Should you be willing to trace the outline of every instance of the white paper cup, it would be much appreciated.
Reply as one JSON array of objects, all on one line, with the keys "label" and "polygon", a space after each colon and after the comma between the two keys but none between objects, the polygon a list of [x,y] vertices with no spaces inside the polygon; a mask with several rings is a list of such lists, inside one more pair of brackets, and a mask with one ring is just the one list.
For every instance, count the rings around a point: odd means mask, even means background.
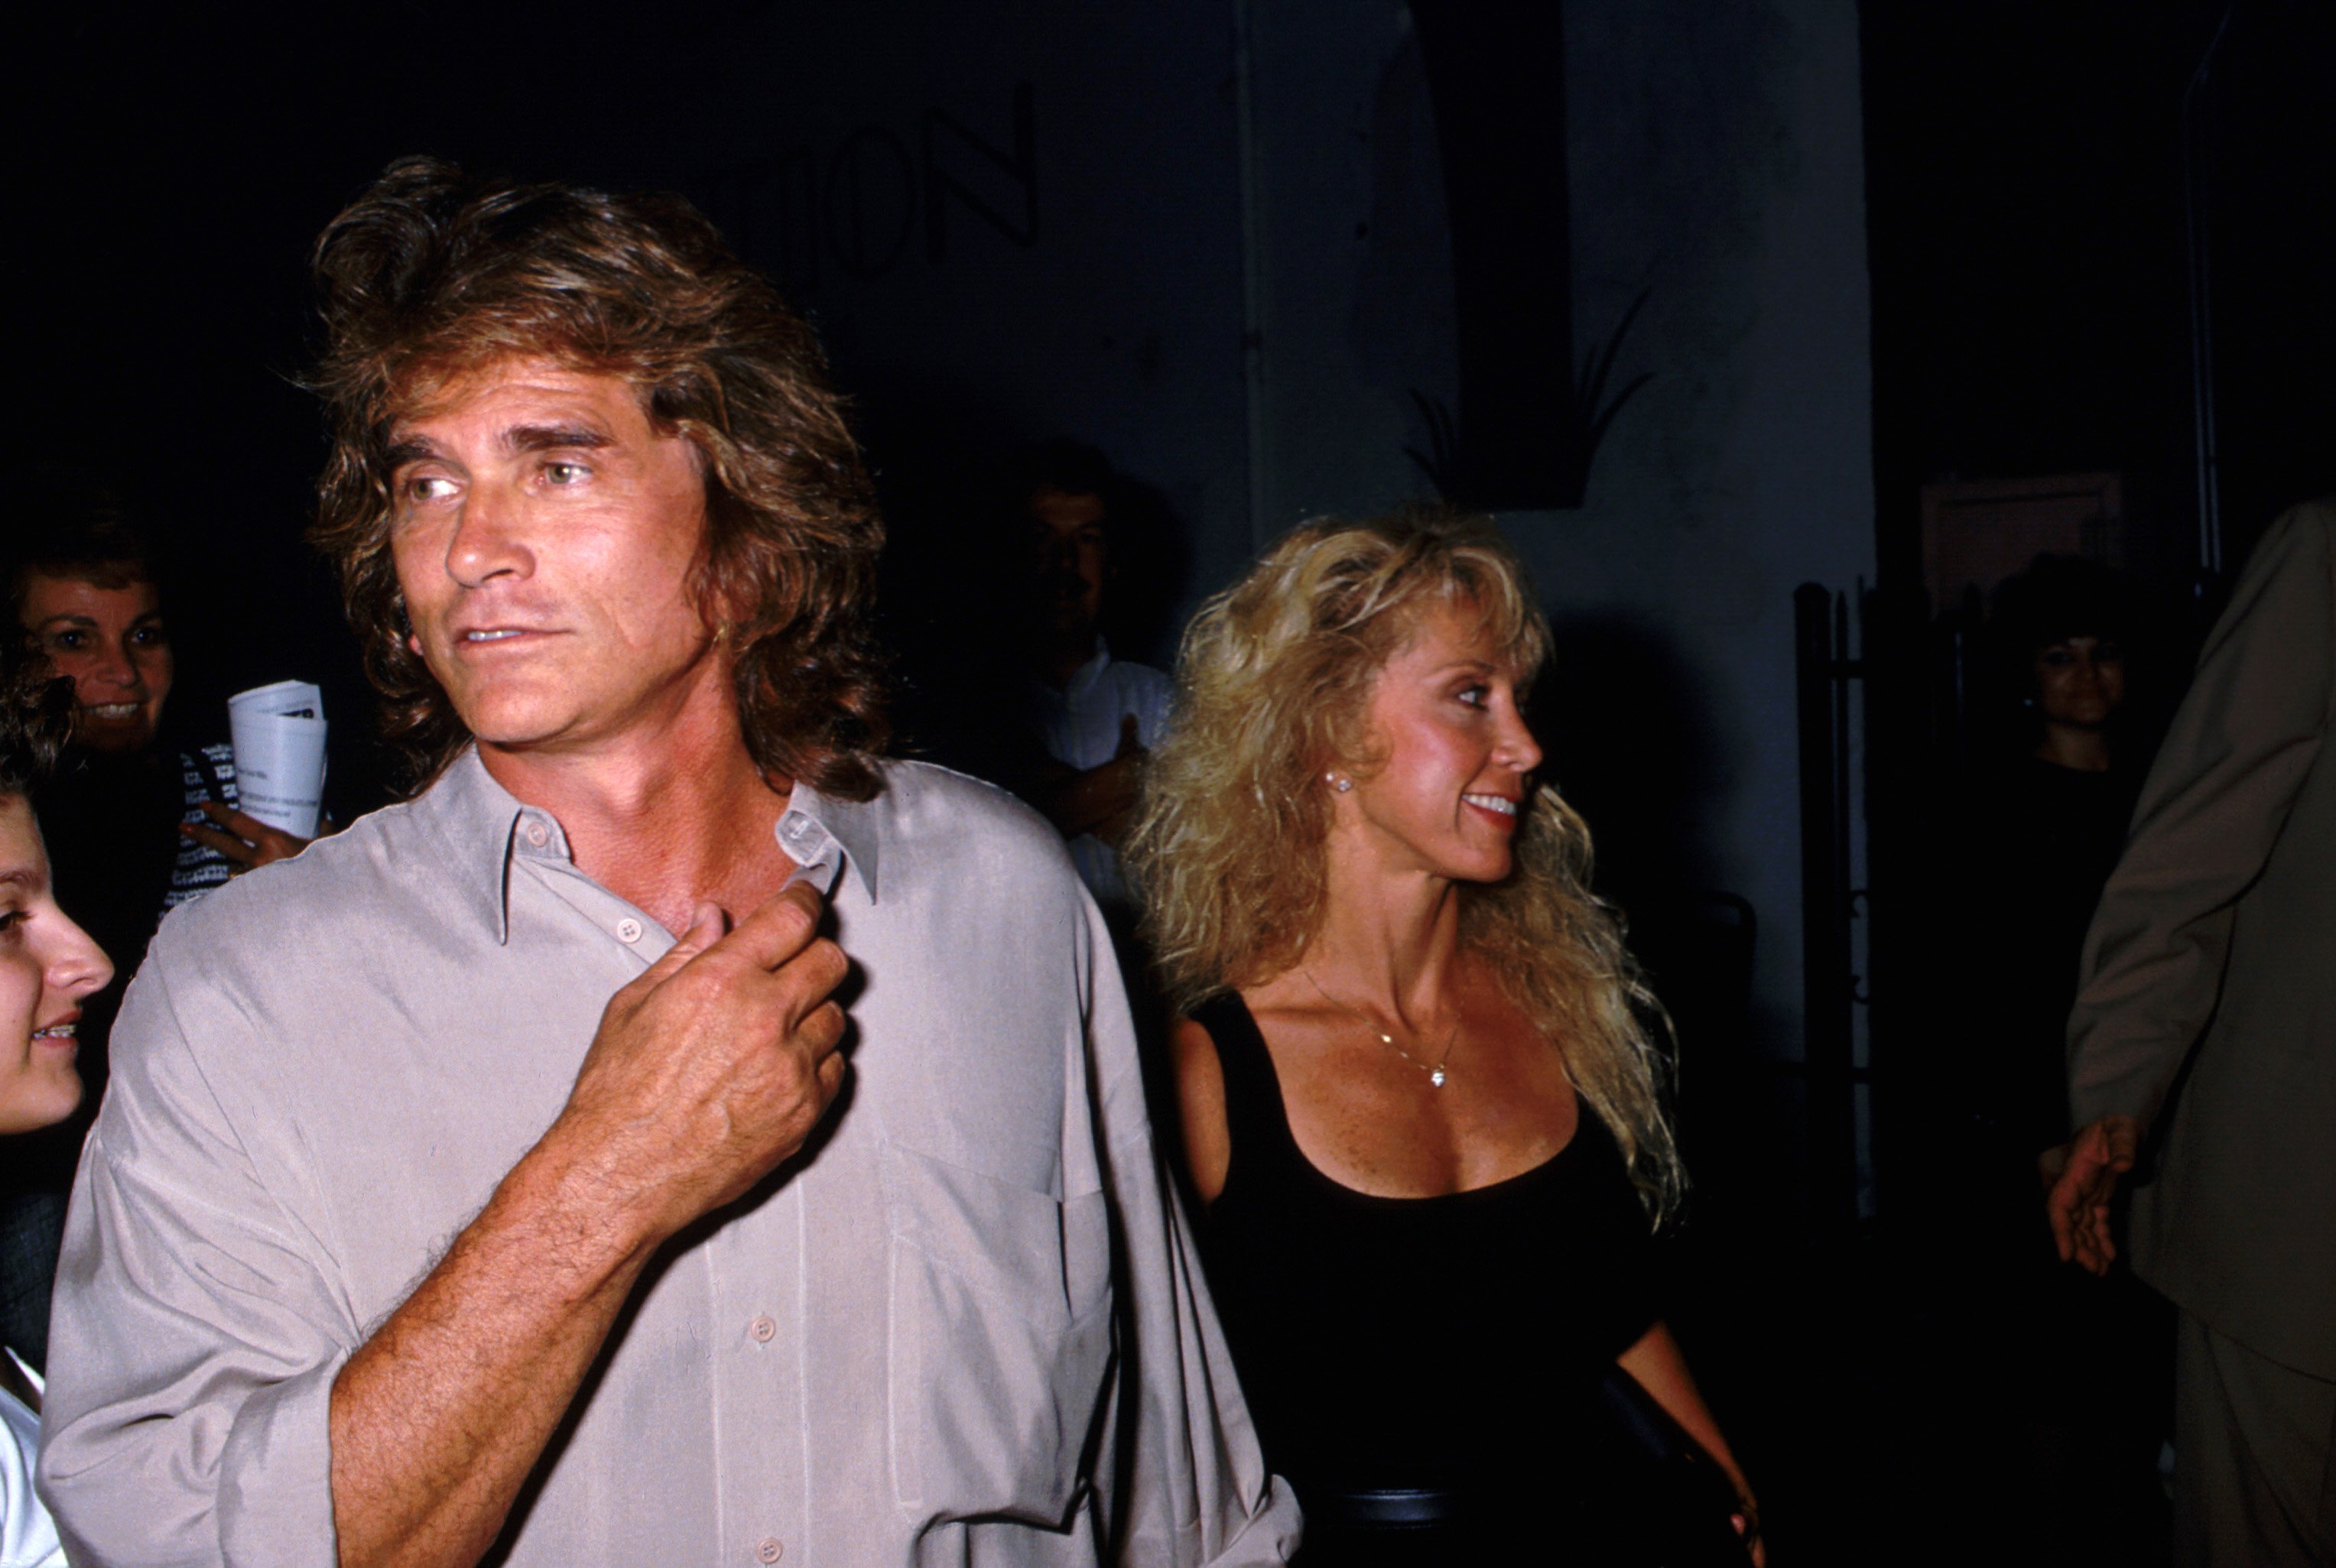
[{"label": "white paper cup", "polygon": [[303,839],[315,838],[320,815],[326,729],[319,688],[307,682],[287,681],[234,695],[228,702],[239,810],[269,825]]}]

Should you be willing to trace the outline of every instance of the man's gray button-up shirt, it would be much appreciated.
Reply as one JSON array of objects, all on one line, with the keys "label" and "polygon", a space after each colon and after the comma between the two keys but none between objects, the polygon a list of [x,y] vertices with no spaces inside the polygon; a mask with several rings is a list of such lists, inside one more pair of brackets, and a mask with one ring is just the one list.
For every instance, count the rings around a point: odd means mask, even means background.
[{"label": "man's gray button-up shirt", "polygon": [[[778,838],[831,897],[837,939],[858,965],[849,1086],[812,1151],[654,1263],[511,1524],[509,1564],[1095,1563],[1114,1540],[1129,1563],[1279,1562],[1296,1535],[1295,1505],[1265,1472],[1184,1225],[1152,1146],[1131,1028],[1106,937],[1051,831],[998,792],[931,766],[897,764],[872,803],[830,801],[797,785]],[[172,914],[131,989],[113,1037],[113,1083],[83,1156],[59,1281],[41,1484],[80,1558],[112,1563],[333,1564],[327,1406],[338,1368],[405,1296],[561,1109],[608,998],[672,945],[671,933],[575,868],[558,821],[511,798],[467,752],[430,791]]]}]

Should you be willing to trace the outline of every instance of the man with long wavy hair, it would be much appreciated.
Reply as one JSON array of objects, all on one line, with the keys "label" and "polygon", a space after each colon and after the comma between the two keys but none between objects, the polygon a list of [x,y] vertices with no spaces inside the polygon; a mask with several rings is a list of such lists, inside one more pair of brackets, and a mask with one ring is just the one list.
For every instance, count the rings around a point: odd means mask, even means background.
[{"label": "man with long wavy hair", "polygon": [[866,611],[881,532],[865,476],[808,327],[678,200],[476,181],[439,162],[406,160],[331,223],[315,253],[328,340],[318,384],[335,426],[316,536],[335,562],[416,794],[166,922],[122,1016],[116,1086],[87,1147],[63,1268],[43,1477],[69,1543],[97,1562],[575,1563],[1269,1562],[1283,1555],[1295,1510],[1263,1469],[1144,1120],[1134,1044],[1100,921],[1046,825],[994,791],[936,769],[888,761]]}]

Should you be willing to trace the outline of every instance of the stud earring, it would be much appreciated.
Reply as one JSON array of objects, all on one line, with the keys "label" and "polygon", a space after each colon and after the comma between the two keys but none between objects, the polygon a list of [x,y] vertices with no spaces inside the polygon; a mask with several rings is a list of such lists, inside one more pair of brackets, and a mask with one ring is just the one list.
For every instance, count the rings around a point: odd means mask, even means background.
[{"label": "stud earring", "polygon": [[1342,777],[1334,773],[1326,773],[1325,778],[1338,792],[1343,794],[1351,791],[1354,783],[1350,777]]}]

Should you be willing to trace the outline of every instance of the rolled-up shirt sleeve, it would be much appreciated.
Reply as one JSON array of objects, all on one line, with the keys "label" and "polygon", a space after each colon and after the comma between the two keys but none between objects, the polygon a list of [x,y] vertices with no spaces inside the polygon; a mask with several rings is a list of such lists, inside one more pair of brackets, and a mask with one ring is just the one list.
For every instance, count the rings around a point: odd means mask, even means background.
[{"label": "rolled-up shirt sleeve", "polygon": [[332,1380],[359,1339],[345,1299],[317,1266],[320,1247],[261,1179],[201,1068],[171,1004],[166,963],[156,960],[131,985],[115,1029],[113,1076],[103,1109],[84,1150],[70,1212],[56,1290],[38,1481],[73,1560],[115,1564],[331,1565],[337,1559],[331,1505],[328,1416]]},{"label": "rolled-up shirt sleeve", "polygon": [[1152,1135],[1129,1013],[1099,918],[1090,915],[1089,950],[1102,956],[1089,1011],[1090,1070],[1101,1174],[1121,1232],[1127,1371],[1115,1396],[1123,1421],[1133,1406],[1134,1438],[1124,1445],[1118,1496],[1109,1500],[1119,1561],[1128,1564],[1275,1565],[1286,1562],[1299,1540],[1299,1511],[1290,1487],[1268,1470],[1201,1267],[1195,1239]]}]

